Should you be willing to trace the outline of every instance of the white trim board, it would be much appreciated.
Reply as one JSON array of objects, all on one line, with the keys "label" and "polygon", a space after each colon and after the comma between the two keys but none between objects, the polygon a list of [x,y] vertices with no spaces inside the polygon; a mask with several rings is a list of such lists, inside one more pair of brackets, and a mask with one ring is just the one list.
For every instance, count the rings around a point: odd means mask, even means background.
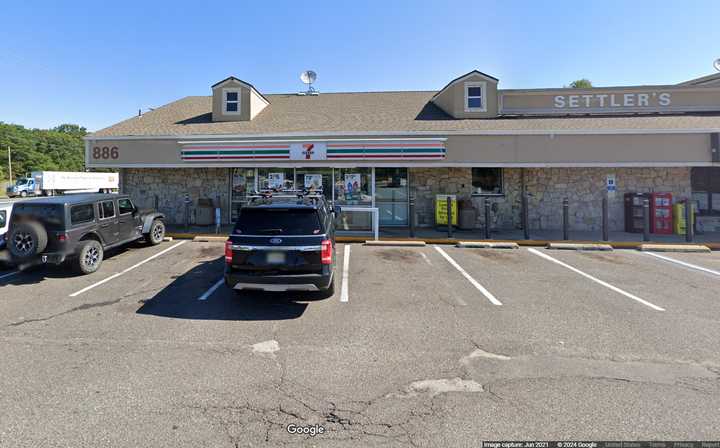
[{"label": "white trim board", "polygon": [[299,139],[315,139],[327,137],[342,137],[349,139],[371,136],[375,137],[426,136],[446,137],[451,136],[500,135],[609,135],[617,134],[622,135],[628,134],[635,135],[672,134],[704,134],[720,132],[720,127],[716,128],[670,129],[583,129],[574,130],[560,129],[536,130],[461,130],[439,131],[391,131],[353,132],[340,132],[332,131],[311,133],[313,134],[297,133],[251,134],[202,134],[194,135],[178,134],[160,135],[99,137],[87,136],[83,140],[94,141],[148,140],[209,139],[253,139],[293,137]]},{"label": "white trim board", "polygon": [[524,163],[502,162],[408,162],[396,161],[392,162],[370,161],[365,162],[355,161],[348,161],[343,163],[324,161],[313,161],[313,163],[289,162],[276,162],[258,161],[243,163],[234,162],[210,163],[197,162],[158,164],[86,164],[90,168],[236,168],[240,167],[259,168],[308,168],[312,167],[325,168],[370,167],[419,167],[426,168],[473,167],[524,168],[632,168],[677,167],[697,167],[720,166],[719,162],[580,162],[536,163],[532,162]]}]

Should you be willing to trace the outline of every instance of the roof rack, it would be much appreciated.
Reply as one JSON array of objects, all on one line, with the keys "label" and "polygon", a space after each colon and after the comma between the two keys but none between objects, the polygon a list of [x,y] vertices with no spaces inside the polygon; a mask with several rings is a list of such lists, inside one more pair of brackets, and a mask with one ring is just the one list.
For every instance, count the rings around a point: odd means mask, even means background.
[{"label": "roof rack", "polygon": [[306,198],[316,200],[324,197],[322,188],[310,189],[305,188],[301,190],[293,189],[269,189],[257,190],[252,194],[247,195],[247,197],[251,202],[260,199],[285,198],[297,198],[299,201]]}]

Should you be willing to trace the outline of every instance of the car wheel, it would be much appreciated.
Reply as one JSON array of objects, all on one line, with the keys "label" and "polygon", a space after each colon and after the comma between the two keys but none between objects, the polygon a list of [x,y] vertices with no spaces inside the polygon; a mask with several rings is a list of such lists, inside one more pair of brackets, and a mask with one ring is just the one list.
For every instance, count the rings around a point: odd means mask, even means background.
[{"label": "car wheel", "polygon": [[162,220],[155,220],[152,224],[149,232],[146,236],[148,241],[150,245],[155,245],[159,244],[163,241],[165,234],[165,226]]},{"label": "car wheel", "polygon": [[90,274],[98,270],[102,262],[104,253],[102,246],[97,240],[88,240],[81,243],[79,254],[78,258],[76,262],[76,267],[79,272],[83,274]]},{"label": "car wheel", "polygon": [[26,191],[22,191],[20,194],[21,197],[23,198],[27,197],[27,193]]},{"label": "car wheel", "polygon": [[39,222],[33,221],[23,222],[14,224],[10,232],[7,244],[13,257],[20,260],[28,259],[41,253],[47,247],[47,233],[44,228]]}]

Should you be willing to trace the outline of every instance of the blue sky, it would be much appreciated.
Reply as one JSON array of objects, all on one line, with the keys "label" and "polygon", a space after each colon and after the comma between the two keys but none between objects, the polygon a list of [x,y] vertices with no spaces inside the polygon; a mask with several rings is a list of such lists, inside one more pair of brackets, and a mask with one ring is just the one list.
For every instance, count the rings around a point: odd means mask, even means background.
[{"label": "blue sky", "polygon": [[720,1],[656,1],[421,1],[234,1],[230,2],[166,1],[23,1],[3,2],[0,32],[0,121],[44,128],[70,121],[96,130],[134,115],[139,108],[156,107],[187,95],[209,95],[210,85],[232,74],[254,84],[263,93],[295,92],[303,87],[297,77],[302,70],[313,69],[319,74],[316,86],[320,91],[437,90],[453,78],[475,68],[499,78],[501,88],[559,87],[583,76],[592,80],[595,85],[669,84],[712,73],[712,61],[720,56]]}]

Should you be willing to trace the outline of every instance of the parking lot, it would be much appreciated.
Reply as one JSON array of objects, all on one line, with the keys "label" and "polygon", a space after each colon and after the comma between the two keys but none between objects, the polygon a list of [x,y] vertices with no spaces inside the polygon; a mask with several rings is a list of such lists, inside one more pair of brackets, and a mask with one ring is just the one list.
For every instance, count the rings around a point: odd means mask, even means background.
[{"label": "parking lot", "polygon": [[[173,241],[154,247],[135,246],[111,253],[97,273],[79,277],[60,268],[39,268],[26,272],[0,271],[0,446],[144,446],[165,447],[289,445],[328,446],[477,446],[480,440],[620,439],[717,440],[720,419],[720,253],[651,254],[628,250],[609,252],[556,251],[540,248],[472,249],[447,246],[401,247],[337,246],[336,293],[328,299],[310,293],[237,295],[222,284],[223,244]],[[288,433],[287,424],[324,427],[325,432],[314,436]]]}]

